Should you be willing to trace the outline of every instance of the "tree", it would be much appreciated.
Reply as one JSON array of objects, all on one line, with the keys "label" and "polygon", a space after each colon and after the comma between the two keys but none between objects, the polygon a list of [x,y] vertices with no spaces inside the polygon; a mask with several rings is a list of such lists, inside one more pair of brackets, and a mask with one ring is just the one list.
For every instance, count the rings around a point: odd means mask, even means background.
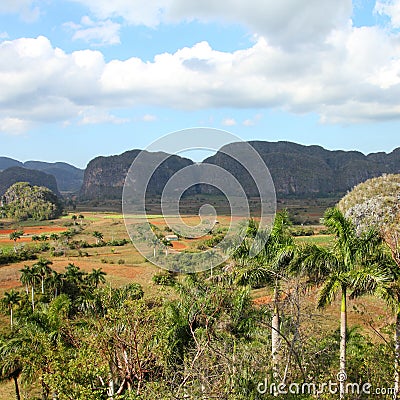
[{"label": "tree", "polygon": [[[271,354],[274,379],[279,379],[279,352],[281,336],[280,329],[280,313],[279,306],[281,291],[281,282],[287,278],[289,271],[289,265],[296,252],[296,246],[289,229],[290,225],[289,217],[287,211],[280,211],[276,216],[272,229],[268,231],[259,230],[254,220],[250,220],[247,229],[246,236],[240,246],[233,246],[233,250],[232,257],[238,265],[234,272],[236,283],[240,285],[249,285],[255,287],[269,286],[273,288],[273,312],[271,324]],[[261,250],[256,257],[251,258],[250,250],[253,245],[257,247]]]},{"label": "tree", "polygon": [[41,280],[41,293],[43,294],[45,293],[44,288],[44,283],[47,276],[51,273],[51,268],[48,266],[54,264],[50,261],[42,258],[40,258],[38,262],[33,265],[33,267],[35,271],[39,276]]},{"label": "tree", "polygon": [[80,224],[82,227],[84,216],[85,215],[80,214],[79,213],[78,218],[80,220]]},{"label": "tree", "polygon": [[78,217],[74,214],[74,215],[71,216],[72,221],[73,219],[73,224],[76,225],[76,222]]},{"label": "tree", "polygon": [[20,270],[21,274],[20,278],[21,282],[21,283],[25,284],[27,292],[28,294],[28,286],[32,287],[31,288],[31,299],[32,309],[34,312],[35,306],[34,296],[35,284],[37,283],[38,279],[38,275],[34,268],[29,266],[25,265],[23,269]]},{"label": "tree", "polygon": [[[314,245],[304,247],[297,258],[297,262],[310,279],[310,283],[322,284],[318,298],[318,308],[323,308],[332,303],[337,293],[341,293],[340,320],[340,373],[342,377],[346,377],[347,313],[347,299],[348,291],[351,287],[351,277],[358,271],[373,263],[379,253],[377,250],[380,244],[379,236],[375,232],[371,231],[362,236],[357,236],[354,225],[337,208],[327,209],[324,218],[325,224],[335,236],[335,242],[332,248],[326,248]],[[340,383],[340,399],[344,398],[345,392],[345,378]]]},{"label": "tree", "polygon": [[14,383],[15,391],[15,396],[16,400],[21,400],[18,379],[22,371],[21,362],[19,356],[16,352],[14,347],[12,341],[0,340],[0,380],[8,380],[12,379]]},{"label": "tree", "polygon": [[92,272],[87,275],[87,281],[96,288],[97,288],[100,283],[105,283],[106,281],[105,277],[106,273],[100,268],[96,269],[92,269]]},{"label": "tree", "polygon": [[20,293],[13,289],[9,292],[5,292],[4,296],[2,300],[2,303],[5,308],[7,308],[10,314],[10,325],[12,329],[13,327],[13,307],[17,304],[18,304],[21,299]]},{"label": "tree", "polygon": [[96,238],[96,244],[99,244],[103,239],[103,234],[101,232],[97,231],[93,231],[92,235]]},{"label": "tree", "polygon": [[54,298],[56,298],[58,296],[59,292],[61,289],[63,282],[64,275],[57,272],[58,271],[52,270],[51,269],[48,279],[50,287],[52,287],[54,291]]},{"label": "tree", "polygon": [[9,235],[9,239],[14,241],[14,248],[15,254],[17,251],[16,244],[17,240],[18,240],[23,236],[24,232],[21,230],[17,230],[15,231],[10,233]]}]

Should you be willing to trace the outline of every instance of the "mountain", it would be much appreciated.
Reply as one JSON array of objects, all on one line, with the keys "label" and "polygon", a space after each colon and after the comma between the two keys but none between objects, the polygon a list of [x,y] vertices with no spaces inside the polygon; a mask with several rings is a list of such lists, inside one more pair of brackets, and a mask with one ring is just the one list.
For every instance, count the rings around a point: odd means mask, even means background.
[{"label": "mountain", "polygon": [[38,161],[28,161],[24,163],[7,157],[0,157],[0,171],[4,170],[8,168],[17,166],[26,168],[28,169],[42,171],[55,177],[59,190],[63,192],[79,192],[81,186],[83,181],[84,170],[75,167],[67,163],[61,162],[50,163]]},{"label": "mountain", "polygon": [[58,189],[56,180],[54,176],[41,171],[33,170],[28,169],[17,166],[11,167],[3,171],[0,171],[0,196],[3,196],[9,187],[18,182],[27,182],[33,186],[41,186],[46,187],[59,197],[62,197]]},{"label": "mountain", "polygon": [[25,168],[39,170],[47,173],[53,175],[56,179],[59,190],[63,192],[77,192],[80,190],[83,180],[84,174],[84,170],[78,168],[67,163],[61,162],[50,163],[37,161],[28,161],[23,164]]},{"label": "mountain", "polygon": [[19,161],[15,160],[11,158],[5,157],[0,157],[0,171],[4,170],[11,167],[18,166],[22,167],[23,165],[24,164]]},{"label": "mountain", "polygon": [[[276,192],[278,197],[295,196],[295,197],[334,196],[341,195],[359,183],[367,179],[387,173],[400,173],[400,148],[389,154],[383,153],[374,153],[367,156],[360,152],[352,151],[331,151],[318,146],[306,146],[288,142],[274,142],[252,141],[249,142],[259,154],[269,169],[275,185]],[[208,158],[203,162],[217,165],[231,172],[244,186],[247,194],[253,196],[257,196],[257,189],[246,171],[234,160],[224,153],[233,148],[236,153],[240,154],[241,143],[233,143],[223,147],[214,155]]]},{"label": "mountain", "polygon": [[[274,182],[276,191],[278,197],[311,197],[340,196],[362,181],[387,173],[400,173],[400,148],[388,154],[383,152],[366,155],[356,151],[331,151],[319,146],[306,146],[294,143],[282,141],[278,142],[253,141],[249,142],[260,155],[268,167]],[[84,179],[80,193],[80,198],[84,200],[99,199],[120,199],[127,171],[140,150],[132,150],[119,155],[107,157],[98,157],[89,162],[85,172]],[[240,154],[242,142],[227,145],[214,155],[202,162],[219,166],[233,174],[239,181],[249,196],[257,196],[258,192],[252,179],[243,167],[224,153],[229,147],[235,146],[235,151]],[[168,160],[168,164],[163,169],[164,173],[156,173],[149,185],[149,193],[160,194],[165,183],[174,172],[194,162],[177,156],[171,156]],[[195,189],[204,193],[216,193],[209,185],[200,185]]]},{"label": "mountain", "polygon": [[[124,154],[106,157],[100,156],[90,161],[85,171],[84,178],[79,197],[82,200],[103,199],[108,200],[121,199],[124,184],[126,175],[133,161],[141,151],[136,149],[122,153]],[[174,173],[182,168],[194,164],[191,160],[174,155],[172,155],[163,162],[153,175],[149,183],[148,193],[153,195],[161,193],[165,184]],[[145,153],[154,160],[163,159],[166,154],[161,152],[156,153]]]}]

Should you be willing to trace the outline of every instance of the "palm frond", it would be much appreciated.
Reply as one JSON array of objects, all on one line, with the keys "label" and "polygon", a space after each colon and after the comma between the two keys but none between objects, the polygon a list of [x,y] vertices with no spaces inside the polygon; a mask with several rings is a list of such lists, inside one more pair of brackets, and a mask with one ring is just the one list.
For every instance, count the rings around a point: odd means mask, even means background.
[{"label": "palm frond", "polygon": [[317,307],[319,308],[323,308],[332,303],[334,300],[337,292],[341,289],[342,283],[340,279],[340,276],[336,274],[332,274],[326,281],[322,287],[319,293]]}]

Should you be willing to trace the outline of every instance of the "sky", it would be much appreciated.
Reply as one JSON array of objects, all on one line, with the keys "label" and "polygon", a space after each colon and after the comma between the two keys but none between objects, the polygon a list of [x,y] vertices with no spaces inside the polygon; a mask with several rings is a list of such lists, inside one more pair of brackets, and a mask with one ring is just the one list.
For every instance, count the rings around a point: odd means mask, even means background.
[{"label": "sky", "polygon": [[227,130],[244,140],[291,141],[307,145],[316,144],[329,149],[357,150],[366,153],[382,151],[389,152],[400,145],[400,0],[246,0],[150,0],[0,0],[0,155],[22,160],[64,161],[83,168],[95,156],[117,154],[130,149],[145,148],[157,139],[173,131],[194,127],[208,127]]}]

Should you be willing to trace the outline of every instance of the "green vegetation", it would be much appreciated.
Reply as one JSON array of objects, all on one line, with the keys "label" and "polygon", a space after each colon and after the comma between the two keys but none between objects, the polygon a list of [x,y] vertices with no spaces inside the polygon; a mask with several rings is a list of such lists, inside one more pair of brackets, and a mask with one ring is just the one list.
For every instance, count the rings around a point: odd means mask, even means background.
[{"label": "green vegetation", "polygon": [[[227,262],[209,271],[194,274],[176,273],[157,270],[129,245],[122,221],[110,215],[75,214],[58,222],[70,224],[68,230],[56,232],[38,230],[31,235],[14,224],[7,232],[8,243],[1,247],[0,264],[18,271],[19,284],[8,285],[1,293],[2,326],[0,332],[0,380],[10,382],[0,389],[14,387],[15,398],[73,400],[130,399],[200,399],[253,400],[278,398],[297,399],[351,399],[369,397],[345,393],[346,383],[371,384],[373,388],[392,388],[396,392],[379,398],[395,398],[399,391],[400,339],[400,271],[399,243],[389,239],[388,232],[397,233],[399,213],[393,201],[387,215],[373,220],[368,217],[375,211],[363,207],[365,218],[348,211],[376,203],[376,198],[397,196],[395,187],[390,193],[366,192],[346,207],[329,209],[324,216],[325,229],[318,226],[291,226],[290,212],[279,211],[271,230],[259,231],[256,219],[251,219],[245,228],[245,240],[236,246],[234,239],[226,250],[230,257]],[[225,236],[226,229],[223,217],[219,218],[220,225],[201,240],[181,240],[166,248],[165,237],[170,231],[161,221],[154,217],[152,228],[156,235],[151,252],[172,266],[176,263],[190,266],[201,247],[211,248]],[[277,385],[319,384],[331,381],[341,387],[336,394],[278,394]],[[347,380],[340,385],[336,380],[338,372],[347,374]],[[261,393],[266,381],[274,386]],[[254,257],[251,248],[256,248],[260,251]],[[23,243],[29,235],[33,243]],[[33,262],[18,262],[33,257]],[[211,263],[205,252],[204,262]]]},{"label": "green vegetation", "polygon": [[43,187],[33,186],[25,182],[18,182],[7,189],[2,199],[1,215],[18,220],[23,220],[32,219],[38,221],[52,219],[56,218],[61,215],[62,209],[61,205],[56,195],[47,188]]}]

